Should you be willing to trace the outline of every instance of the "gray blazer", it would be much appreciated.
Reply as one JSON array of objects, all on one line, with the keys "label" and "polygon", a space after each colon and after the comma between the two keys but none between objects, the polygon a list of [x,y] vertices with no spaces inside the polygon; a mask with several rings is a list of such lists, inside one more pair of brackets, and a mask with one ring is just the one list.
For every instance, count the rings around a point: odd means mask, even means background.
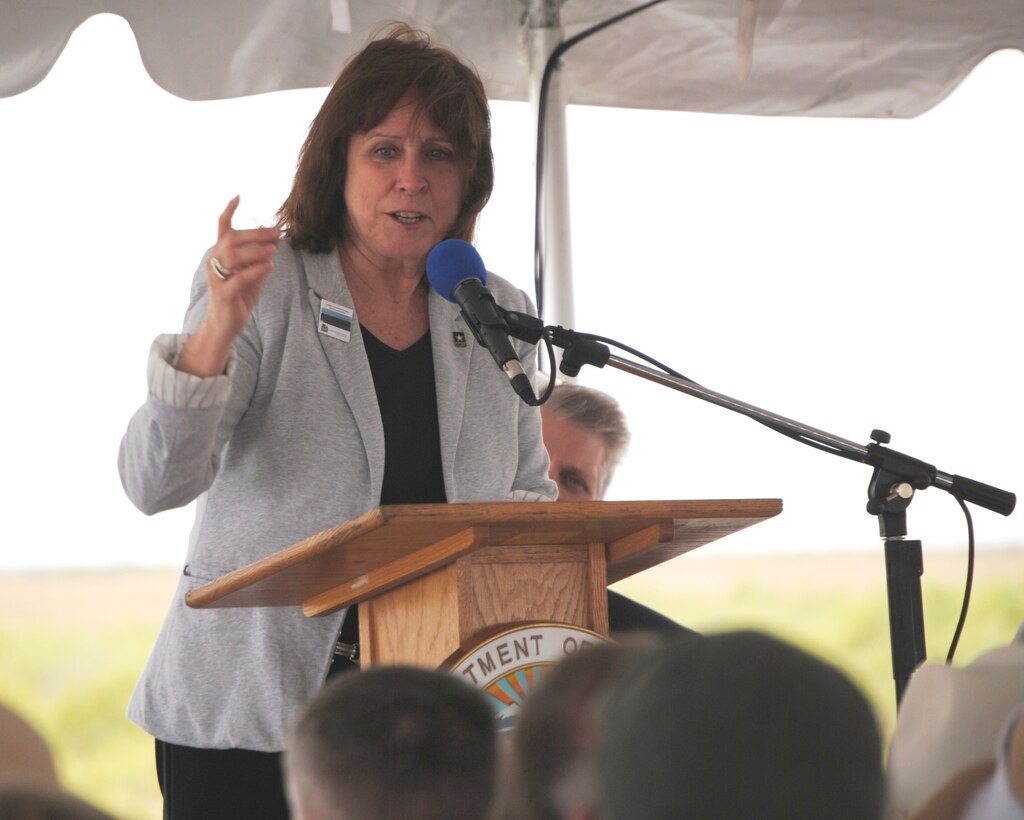
[{"label": "gray blazer", "polygon": [[[319,255],[293,251],[284,241],[253,316],[237,342],[226,375],[204,380],[173,370],[177,349],[203,318],[207,302],[205,257],[195,277],[183,335],[159,337],[150,358],[148,400],[133,416],[121,444],[118,462],[123,485],[133,503],[148,514],[198,501],[181,583],[129,706],[128,717],[148,732],[165,741],[205,748],[283,749],[285,733],[298,709],[324,682],[344,612],[309,620],[296,608],[190,610],[183,602],[186,591],[378,506],[384,466],[384,434],[357,317],[348,342],[318,333],[321,300],[353,306],[336,253]],[[444,479],[448,501],[547,500],[556,496],[542,440],[539,411],[520,402],[486,350],[475,343],[457,307],[431,292],[429,307]],[[533,312],[528,296],[495,275],[487,283],[500,305],[512,310]],[[535,353],[520,345],[523,364],[533,378]]]}]

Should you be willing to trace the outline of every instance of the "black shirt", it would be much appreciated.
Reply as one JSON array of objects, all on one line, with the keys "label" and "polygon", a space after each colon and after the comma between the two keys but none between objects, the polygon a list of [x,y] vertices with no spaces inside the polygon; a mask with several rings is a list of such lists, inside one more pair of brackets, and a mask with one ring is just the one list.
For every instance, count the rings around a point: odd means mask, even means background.
[{"label": "black shirt", "polygon": [[382,420],[385,446],[385,464],[380,504],[443,503],[447,501],[443,480],[436,392],[430,331],[409,347],[400,351],[386,345],[365,328],[361,329]]}]

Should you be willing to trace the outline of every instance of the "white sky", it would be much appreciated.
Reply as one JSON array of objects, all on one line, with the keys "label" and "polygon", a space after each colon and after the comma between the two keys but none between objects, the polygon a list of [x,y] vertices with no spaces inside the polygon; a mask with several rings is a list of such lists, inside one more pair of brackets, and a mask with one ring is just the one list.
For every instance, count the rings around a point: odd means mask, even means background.
[{"label": "white sky", "polygon": [[[577,330],[610,335],[661,360],[714,390],[861,444],[876,426],[893,434],[893,447],[953,472],[1017,492],[1022,491],[1021,358],[1021,192],[1024,188],[1024,59],[1018,51],[991,56],[944,104],[911,121],[774,119],[572,107],[568,115]],[[7,225],[5,317],[0,336],[8,387],[3,412],[6,533],[0,568],[176,564],[183,560],[192,508],[145,518],[123,496],[114,462],[121,433],[145,393],[145,361],[152,336],[179,328],[194,267],[215,234],[216,217],[231,195],[243,196],[236,224],[269,222],[287,192],[301,140],[325,93],[319,89],[208,103],[185,102],[161,90],[145,76],[130,29],[122,19],[102,14],[79,28],[50,76],[28,93],[0,100],[0,224]],[[703,549],[724,552],[878,549],[877,524],[864,510],[870,468],[801,446],[733,413],[615,370],[583,371],[581,381],[617,395],[628,413],[635,442],[608,495],[615,499],[781,497],[783,515]],[[527,104],[495,102],[493,106],[498,183],[477,238],[487,266],[532,293],[532,133]],[[967,536],[953,497],[935,488],[919,494],[908,511],[909,532],[929,549],[960,548]],[[1007,518],[973,507],[980,549],[1024,545],[1024,512]]]}]

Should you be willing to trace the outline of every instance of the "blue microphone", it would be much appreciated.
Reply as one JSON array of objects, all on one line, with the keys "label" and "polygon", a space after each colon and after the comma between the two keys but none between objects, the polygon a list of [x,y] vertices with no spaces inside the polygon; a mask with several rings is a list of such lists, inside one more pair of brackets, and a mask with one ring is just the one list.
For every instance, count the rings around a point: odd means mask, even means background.
[{"label": "blue microphone", "polygon": [[428,254],[426,264],[427,278],[433,288],[444,298],[458,305],[476,341],[488,350],[501,370],[505,373],[516,393],[528,404],[536,405],[536,398],[532,386],[509,339],[509,327],[493,297],[486,287],[487,272],[481,257],[472,245],[460,239],[447,239],[435,246]]}]

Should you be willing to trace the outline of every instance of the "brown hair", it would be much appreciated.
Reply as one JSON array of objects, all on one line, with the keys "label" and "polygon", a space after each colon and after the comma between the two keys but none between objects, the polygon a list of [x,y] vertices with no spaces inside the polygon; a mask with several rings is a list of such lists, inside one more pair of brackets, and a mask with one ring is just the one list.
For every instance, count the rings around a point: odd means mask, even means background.
[{"label": "brown hair", "polygon": [[310,127],[299,157],[292,190],[278,213],[278,223],[294,248],[327,253],[344,238],[344,195],[349,137],[366,131],[381,123],[407,93],[416,94],[421,112],[448,136],[468,178],[462,208],[448,236],[471,241],[477,218],[490,197],[493,186],[493,160],[488,106],[483,84],[476,72],[450,51],[432,44],[428,35],[401,22],[387,25],[366,47],[347,62]]}]

